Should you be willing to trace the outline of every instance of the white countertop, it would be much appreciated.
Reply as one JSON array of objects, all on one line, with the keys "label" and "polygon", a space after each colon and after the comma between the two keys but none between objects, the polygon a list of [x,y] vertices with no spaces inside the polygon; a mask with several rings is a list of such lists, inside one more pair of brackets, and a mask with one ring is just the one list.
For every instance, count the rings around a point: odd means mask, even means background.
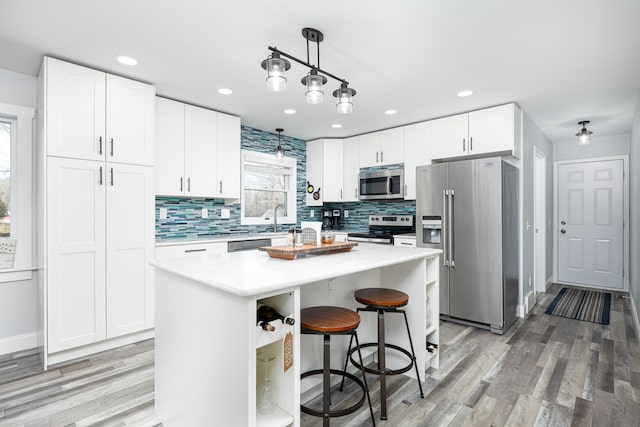
[{"label": "white countertop", "polygon": [[349,252],[301,257],[291,261],[268,257],[267,253],[256,250],[223,254],[186,257],[151,261],[152,266],[239,296],[248,297],[274,291],[282,290],[317,281],[415,260],[438,256],[442,250],[419,248],[405,248],[364,243],[354,248]]}]

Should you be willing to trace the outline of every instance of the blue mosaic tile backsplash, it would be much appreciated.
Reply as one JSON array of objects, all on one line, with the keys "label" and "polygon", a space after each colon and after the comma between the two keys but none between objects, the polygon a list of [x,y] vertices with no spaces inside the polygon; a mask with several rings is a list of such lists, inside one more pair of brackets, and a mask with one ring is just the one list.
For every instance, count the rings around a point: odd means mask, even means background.
[{"label": "blue mosaic tile backsplash", "polygon": [[[250,233],[272,231],[272,226],[256,225],[242,225],[240,218],[240,203],[225,205],[223,199],[184,198],[172,197],[156,197],[156,205],[155,220],[157,241],[178,238],[194,238],[239,233]],[[305,204],[306,178],[306,142],[282,135],[282,144],[286,151],[286,156],[295,158],[297,162],[297,226],[304,220],[322,220],[322,209],[340,209],[349,211],[349,218],[342,217],[340,223],[341,228],[351,230],[366,230],[368,217],[372,214],[415,214],[415,201],[387,201],[344,203],[328,203],[321,207],[308,208]],[[263,131],[242,125],[241,130],[241,148],[260,152],[273,153],[278,142],[277,134]],[[220,219],[222,207],[230,210],[230,219]],[[167,208],[167,219],[159,219],[159,211],[162,207]],[[201,211],[205,207],[209,212],[209,219],[201,219]],[[310,217],[311,208],[315,211],[315,218]],[[285,229],[292,225],[283,225]]]}]

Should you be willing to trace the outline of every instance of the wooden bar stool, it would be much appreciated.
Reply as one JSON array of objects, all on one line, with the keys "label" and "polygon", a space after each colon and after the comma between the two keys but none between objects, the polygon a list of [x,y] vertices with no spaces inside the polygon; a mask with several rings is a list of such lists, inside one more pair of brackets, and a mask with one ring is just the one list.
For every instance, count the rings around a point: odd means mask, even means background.
[{"label": "wooden bar stool", "polygon": [[[355,300],[367,306],[357,308],[357,312],[368,311],[378,313],[378,343],[364,343],[351,348],[353,340],[350,341],[349,348],[345,362],[345,371],[349,359],[356,368],[361,368],[361,361],[359,365],[352,357],[352,353],[357,349],[374,346],[378,348],[378,369],[364,367],[365,371],[371,373],[379,375],[380,379],[381,407],[381,420],[387,420],[386,376],[405,373],[415,366],[421,399],[424,397],[408,322],[406,312],[399,308],[408,304],[409,296],[401,291],[385,288],[366,288],[358,290],[354,293]],[[385,324],[384,319],[385,313],[403,313],[408,335],[411,352],[399,346],[385,342]],[[410,359],[409,364],[400,369],[394,370],[386,368],[386,347],[404,354]]]},{"label": "wooden bar stool", "polygon": [[[375,427],[375,421],[367,384],[365,370],[363,366],[356,329],[360,322],[360,314],[348,309],[331,306],[315,306],[302,309],[300,314],[301,322],[301,333],[323,335],[323,369],[312,370],[301,374],[301,378],[319,374],[323,374],[323,406],[322,411],[318,411],[301,404],[301,411],[312,416],[323,417],[323,426],[329,426],[330,417],[337,417],[351,414],[360,408],[365,400],[365,394],[368,401],[372,422]],[[360,369],[363,377],[362,381],[345,370],[330,369],[330,336],[335,335],[351,335],[350,345],[355,337],[360,363]],[[362,398],[356,403],[350,407],[338,410],[330,410],[331,398],[330,393],[331,383],[330,374],[338,374],[342,376],[342,384],[346,377],[357,384],[363,392]]]}]

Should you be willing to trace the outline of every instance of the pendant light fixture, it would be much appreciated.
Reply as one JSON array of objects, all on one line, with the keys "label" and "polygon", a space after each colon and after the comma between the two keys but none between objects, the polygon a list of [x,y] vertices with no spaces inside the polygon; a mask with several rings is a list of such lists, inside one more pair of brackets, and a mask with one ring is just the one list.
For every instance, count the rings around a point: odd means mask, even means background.
[{"label": "pendant light fixture", "polygon": [[[291,66],[289,59],[309,68],[311,70],[300,80],[306,88],[306,101],[311,104],[318,104],[323,102],[324,94],[324,86],[327,82],[327,76],[341,83],[339,88],[332,93],[338,100],[336,106],[338,113],[344,114],[352,112],[353,108],[352,98],[357,94],[355,90],[348,87],[349,82],[330,73],[320,68],[320,59],[319,46],[324,37],[322,32],[312,28],[303,28],[302,35],[307,41],[307,58],[306,62],[288,54],[274,47],[267,47],[272,53],[260,64],[267,72],[266,82],[268,90],[277,92],[286,90],[286,80],[285,73]],[[310,63],[309,42],[316,42],[317,61],[315,65]]]},{"label": "pendant light fixture", "polygon": [[281,144],[281,132],[283,132],[283,128],[277,128],[276,131],[278,134],[278,147],[277,145],[275,156],[279,159],[283,157],[284,157],[285,151]]},{"label": "pendant light fixture", "polygon": [[578,145],[582,146],[587,145],[590,143],[593,132],[586,129],[586,125],[590,123],[590,121],[581,121],[577,123],[582,126],[582,128],[576,135],[578,138]]}]

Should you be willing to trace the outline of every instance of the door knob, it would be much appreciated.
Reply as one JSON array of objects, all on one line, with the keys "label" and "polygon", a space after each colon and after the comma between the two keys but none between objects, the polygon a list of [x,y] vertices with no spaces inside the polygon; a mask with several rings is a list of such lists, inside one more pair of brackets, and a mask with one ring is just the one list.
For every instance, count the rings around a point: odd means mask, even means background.
[{"label": "door knob", "polygon": [[561,225],[566,225],[566,222],[565,221],[561,221]]},{"label": "door knob", "polygon": [[563,235],[564,233],[565,235],[566,231],[565,229],[561,229],[560,231]]}]

